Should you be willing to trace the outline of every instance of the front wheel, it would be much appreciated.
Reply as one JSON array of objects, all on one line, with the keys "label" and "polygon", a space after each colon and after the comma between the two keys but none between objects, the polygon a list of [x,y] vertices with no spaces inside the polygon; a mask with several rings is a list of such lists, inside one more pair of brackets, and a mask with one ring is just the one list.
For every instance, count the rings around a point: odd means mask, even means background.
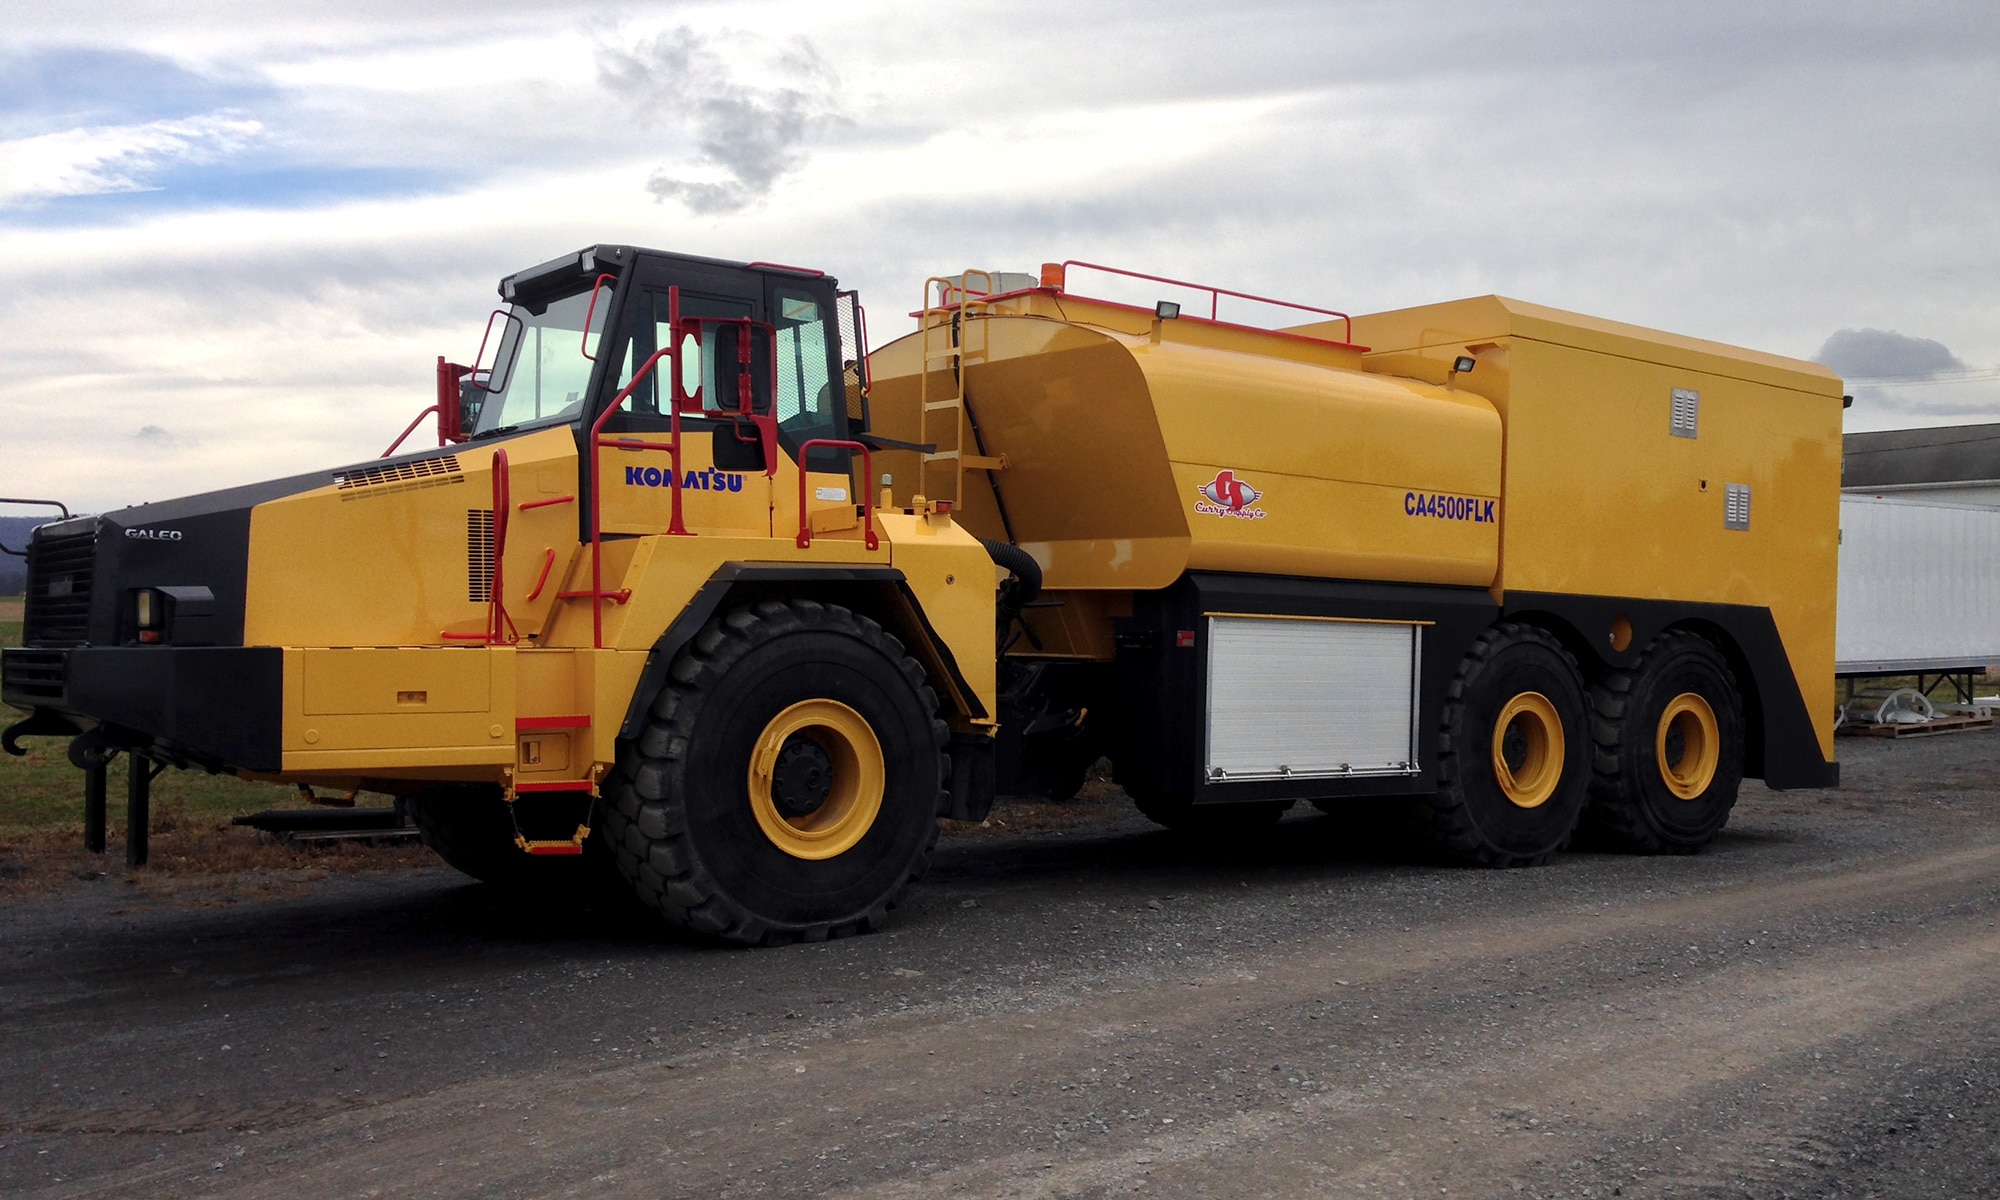
[{"label": "front wheel", "polygon": [[949,775],[942,749],[948,733],[921,668],[877,623],[837,606],[797,599],[736,608],[708,626],[678,659],[639,739],[621,746],[619,766],[607,785],[607,829],[621,871],[645,904],[676,925],[743,944],[775,944],[862,932],[875,926],[925,868],[937,837],[941,790]]},{"label": "front wheel", "polygon": [[1570,842],[1586,799],[1590,762],[1586,702],[1581,676],[1573,659],[1551,635],[1533,626],[1510,623],[1494,626],[1473,643],[1448,690],[1441,728],[1438,790],[1431,799],[1431,825],[1441,845],[1462,859],[1491,867],[1539,865]]}]

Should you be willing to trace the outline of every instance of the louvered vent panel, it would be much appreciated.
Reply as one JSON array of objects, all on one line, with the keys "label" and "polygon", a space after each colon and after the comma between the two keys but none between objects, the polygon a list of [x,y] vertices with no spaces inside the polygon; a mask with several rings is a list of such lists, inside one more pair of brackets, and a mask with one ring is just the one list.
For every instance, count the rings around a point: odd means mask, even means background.
[{"label": "louvered vent panel", "polygon": [[1698,430],[1699,394],[1696,390],[1676,388],[1672,390],[1670,425],[1670,435],[1683,438],[1696,438]]},{"label": "louvered vent panel", "polygon": [[1725,485],[1725,529],[1748,531],[1750,525],[1751,489],[1749,485],[1731,483]]},{"label": "louvered vent panel", "polygon": [[468,511],[468,592],[470,601],[487,604],[491,598],[491,585],[494,562],[494,515],[492,510],[477,509]]},{"label": "louvered vent panel", "polygon": [[338,489],[346,492],[373,494],[463,483],[464,479],[460,462],[454,454],[436,458],[376,466],[336,473],[333,479]]}]

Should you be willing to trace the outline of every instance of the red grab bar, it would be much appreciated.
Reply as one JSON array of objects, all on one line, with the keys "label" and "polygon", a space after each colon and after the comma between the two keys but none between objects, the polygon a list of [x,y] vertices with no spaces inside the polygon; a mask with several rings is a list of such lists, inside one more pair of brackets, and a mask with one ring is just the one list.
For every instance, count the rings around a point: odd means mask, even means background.
[{"label": "red grab bar", "polygon": [[879,549],[879,540],[872,523],[873,501],[873,487],[872,456],[868,447],[861,442],[837,439],[809,439],[800,445],[797,455],[799,470],[799,515],[800,525],[796,543],[799,548],[804,549],[810,546],[812,538],[806,502],[807,477],[809,473],[806,464],[809,450],[820,446],[860,451],[864,461],[862,476],[864,492],[863,512],[866,550],[873,551]]}]

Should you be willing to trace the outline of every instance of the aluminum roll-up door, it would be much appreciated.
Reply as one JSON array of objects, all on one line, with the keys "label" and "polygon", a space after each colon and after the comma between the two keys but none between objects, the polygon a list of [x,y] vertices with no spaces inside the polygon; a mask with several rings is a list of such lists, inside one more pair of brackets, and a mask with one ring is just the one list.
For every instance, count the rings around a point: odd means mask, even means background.
[{"label": "aluminum roll-up door", "polygon": [[1210,614],[1208,618],[1206,773],[1210,781],[1403,775],[1417,774],[1415,724],[1422,626],[1415,623]]}]

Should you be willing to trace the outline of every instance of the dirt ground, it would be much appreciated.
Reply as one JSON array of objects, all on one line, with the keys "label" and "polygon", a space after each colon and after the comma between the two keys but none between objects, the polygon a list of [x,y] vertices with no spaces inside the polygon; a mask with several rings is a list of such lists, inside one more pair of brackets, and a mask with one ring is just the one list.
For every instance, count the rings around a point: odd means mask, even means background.
[{"label": "dirt ground", "polygon": [[1363,803],[1336,819],[1301,808],[1265,840],[1235,848],[1195,844],[1152,828],[1111,797],[946,838],[931,875],[883,934],[849,941],[753,953],[679,941],[621,912],[508,901],[439,868],[290,867],[258,873],[264,889],[226,876],[139,883],[83,870],[0,901],[0,1195],[893,1197],[1328,1196],[2000,1197],[2000,735],[1983,732],[1900,742],[1842,741],[1846,787],[1826,793],[1747,790],[1729,831],[1701,856],[1651,859],[1575,852],[1538,871],[1492,872],[1443,867],[1411,848],[1388,808]]}]

